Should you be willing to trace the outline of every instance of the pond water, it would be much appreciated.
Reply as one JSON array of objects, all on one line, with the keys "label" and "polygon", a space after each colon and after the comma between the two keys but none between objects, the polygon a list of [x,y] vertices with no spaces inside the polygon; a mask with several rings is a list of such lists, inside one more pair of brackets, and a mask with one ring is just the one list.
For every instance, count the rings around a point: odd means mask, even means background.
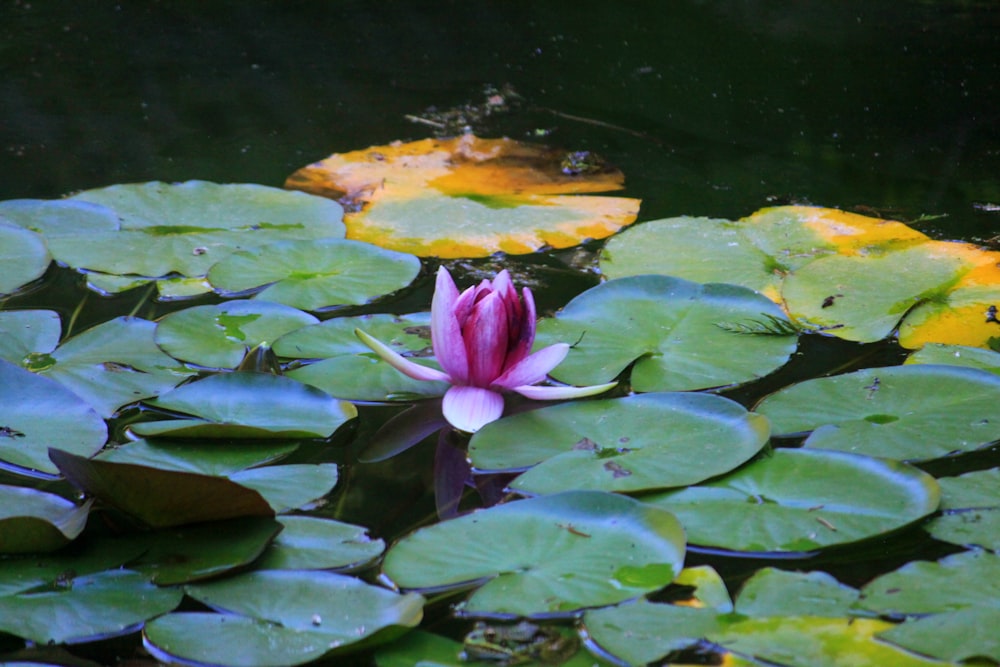
[{"label": "pond water", "polygon": [[[933,238],[1000,245],[1000,14],[991,2],[870,0],[854,2],[478,2],[128,2],[9,1],[0,10],[0,199],[47,198],[117,183],[200,180],[281,186],[288,174],[331,153],[432,136],[437,128],[425,122],[502,90],[510,104],[500,113],[470,119],[478,136],[502,136],[597,153],[626,174],[624,195],[643,199],[639,221],[682,215],[738,219],[768,205],[808,203],[907,222]],[[434,518],[433,465],[435,437],[382,463],[343,466],[338,491],[321,514],[362,525],[387,541]],[[141,289],[111,298],[88,295],[69,271],[52,271],[41,289],[3,301],[3,308],[50,308],[73,320],[74,332],[133,310],[151,320],[189,304],[149,302]],[[820,338],[804,342],[800,360],[767,381],[726,394],[747,405],[787,383],[835,370],[900,363],[902,352],[892,343],[861,345]],[[911,533],[846,557],[841,553],[808,562],[856,586],[919,555],[934,559],[950,551]],[[375,428],[398,408],[368,407],[355,429],[329,444],[314,459],[352,464]],[[550,313],[598,282],[595,274],[563,272],[536,291],[540,313]],[[761,564],[694,553],[687,564],[711,563],[734,587]],[[427,271],[396,305],[372,310],[420,311],[429,305],[433,279]],[[101,662],[132,651],[135,635],[77,651]],[[531,276],[545,258],[510,259],[506,262]],[[997,465],[994,450],[971,468]]]}]

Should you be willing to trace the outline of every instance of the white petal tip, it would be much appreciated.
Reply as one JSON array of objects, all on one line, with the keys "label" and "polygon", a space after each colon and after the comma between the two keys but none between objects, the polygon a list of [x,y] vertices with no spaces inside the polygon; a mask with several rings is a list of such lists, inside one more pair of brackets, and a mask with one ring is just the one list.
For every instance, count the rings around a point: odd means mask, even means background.
[{"label": "white petal tip", "polygon": [[512,388],[514,392],[533,400],[561,400],[586,397],[601,394],[616,386],[618,382],[611,382],[602,384],[582,387],[566,386],[537,386],[529,385]]},{"label": "white petal tip", "polygon": [[442,405],[443,414],[450,424],[458,430],[470,433],[474,433],[487,424],[500,418],[504,408],[504,400],[502,394],[486,389],[469,386],[453,386],[445,394]]}]

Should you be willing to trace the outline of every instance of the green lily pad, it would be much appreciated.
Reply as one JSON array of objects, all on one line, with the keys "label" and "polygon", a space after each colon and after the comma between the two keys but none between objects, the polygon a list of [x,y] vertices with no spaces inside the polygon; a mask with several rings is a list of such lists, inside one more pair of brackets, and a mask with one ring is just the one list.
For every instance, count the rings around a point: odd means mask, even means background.
[{"label": "green lily pad", "polygon": [[[122,276],[90,271],[84,271],[87,288],[103,296],[111,296],[150,284],[151,280],[145,277]],[[205,291],[211,291],[210,287]]]},{"label": "green lily pad", "polygon": [[52,551],[66,545],[82,532],[86,524],[90,504],[78,505],[60,496],[28,488],[0,485],[0,553],[23,553]]},{"label": "green lily pad", "polygon": [[269,517],[245,517],[163,529],[134,536],[135,541],[144,547],[145,551],[139,559],[129,563],[129,568],[147,575],[152,581],[161,586],[181,584],[208,579],[245,568],[256,561],[282,530],[282,524]]},{"label": "green lily pad", "polygon": [[312,315],[284,305],[258,301],[237,300],[221,304],[192,307],[166,315],[156,326],[155,339],[157,345],[173,357],[208,368],[234,368],[241,362],[247,350],[263,343],[270,343],[287,333],[319,322]]},{"label": "green lily pad", "polygon": [[995,624],[1000,616],[1000,556],[989,552],[971,551],[951,555],[937,562],[919,561],[910,562],[893,572],[880,576],[862,588],[860,607],[881,614],[900,614],[920,617],[881,633],[881,637],[910,649],[949,660],[959,660],[975,656],[983,656],[1000,661],[1000,642],[997,637]]},{"label": "green lily pad", "polygon": [[204,276],[211,266],[233,252],[285,239],[317,239],[343,236],[342,209],[337,203],[326,199],[253,184],[219,184],[202,181],[190,181],[177,184],[155,182],[111,186],[76,194],[72,200],[97,203],[112,209],[120,220],[120,229],[60,236],[48,239],[53,256],[72,267],[89,269],[115,275],[133,275],[153,278],[175,273],[190,277]]},{"label": "green lily pad", "polygon": [[777,321],[788,324],[779,308],[770,300],[744,287],[722,284],[700,284],[665,276],[647,275],[622,278],[604,283],[577,296],[552,318],[539,322],[538,345],[564,341],[573,345],[567,357],[550,375],[568,384],[585,385],[611,381],[632,363],[631,384],[636,391],[684,391],[736,384],[763,377],[785,363],[797,345],[796,335],[740,334],[738,329]]},{"label": "green lily pad", "polygon": [[0,216],[0,263],[3,267],[0,277],[0,295],[10,294],[43,276],[51,261],[51,257],[43,240],[39,235],[29,230],[7,222]]},{"label": "green lily pad", "polygon": [[130,632],[147,620],[174,609],[181,602],[182,590],[169,588],[160,588],[150,583],[144,575],[126,570],[115,570],[68,579],[49,588],[30,590],[0,597],[0,630],[40,644],[55,643],[76,643]]},{"label": "green lily pad", "polygon": [[971,472],[957,477],[946,477],[938,479],[942,494],[941,507],[943,514],[927,523],[924,528],[936,539],[955,544],[985,548],[995,552],[1000,551],[1000,467],[987,470]]},{"label": "green lily pad", "polygon": [[942,295],[969,267],[961,258],[940,253],[936,245],[919,245],[914,247],[881,254],[847,256],[835,255],[816,259],[788,275],[784,281],[781,294],[789,313],[794,319],[848,340],[871,343],[888,336],[910,308],[923,301]]},{"label": "green lily pad", "polygon": [[425,358],[432,354],[430,336],[430,313],[422,312],[400,316],[381,314],[336,318],[289,333],[275,341],[273,349],[279,356],[289,358],[318,358],[323,360],[291,371],[288,376],[321,389],[334,396],[361,401],[407,400],[443,395],[449,385],[442,382],[424,382],[411,379],[390,366],[363,344],[353,331],[360,329],[382,341],[404,356]]},{"label": "green lily pad", "polygon": [[73,577],[117,569],[142,554],[144,547],[129,539],[108,538],[102,539],[84,537],[77,540],[70,548],[51,553],[4,557],[0,569],[0,598],[31,590],[55,590],[66,585]]},{"label": "green lily pad", "polygon": [[116,231],[121,227],[116,212],[105,206],[95,203],[71,199],[50,200],[38,199],[14,199],[0,202],[0,216],[15,224],[38,233],[48,240],[64,236],[83,236]]},{"label": "green lily pad", "polygon": [[139,465],[147,467],[217,476],[223,476],[249,468],[276,462],[298,449],[298,443],[281,441],[259,440],[231,442],[215,440],[171,440],[159,439],[151,441],[141,439],[99,453],[95,460]]},{"label": "green lily pad", "polygon": [[223,295],[232,296],[242,294],[260,287],[265,287],[254,298],[288,305],[306,310],[320,310],[342,305],[361,305],[406,286],[419,274],[420,262],[415,256],[384,249],[362,242],[339,239],[325,239],[316,241],[288,241],[238,252],[215,264],[208,274],[209,282]]},{"label": "green lily pad", "polygon": [[259,493],[226,478],[169,470],[163,470],[139,465],[90,459],[52,448],[49,454],[61,473],[72,483],[83,491],[155,528],[247,516],[273,516],[273,509]]},{"label": "green lily pad", "polygon": [[567,613],[586,607],[611,604],[666,586],[679,573],[684,555],[684,537],[680,526],[671,514],[620,495],[587,491],[576,491],[503,504],[421,529],[401,539],[387,551],[383,565],[385,575],[404,589],[458,587],[482,583],[463,605],[464,612],[521,615]]},{"label": "green lily pad", "polygon": [[879,640],[876,634],[893,626],[888,622],[872,619],[807,617],[783,617],[753,618],[737,617],[717,631],[710,633],[708,638],[734,654],[763,661],[768,665],[778,664],[789,667],[841,667],[845,665],[860,667],[944,667],[944,663],[898,649]]},{"label": "green lily pad", "polygon": [[724,220],[686,216],[649,221],[625,230],[608,241],[600,256],[601,272],[610,279],[643,274],[662,274],[702,283],[722,282],[740,285],[768,294],[777,294],[784,274],[812,260],[835,251],[833,244],[826,242],[813,230],[803,225],[797,216],[776,214],[763,217],[754,224]]},{"label": "green lily pad", "polygon": [[642,497],[644,502],[677,514],[692,544],[748,552],[800,552],[853,542],[896,530],[931,513],[938,508],[939,492],[935,479],[917,469],[899,462],[834,451],[780,449],[720,479],[699,486]]},{"label": "green lily pad", "polygon": [[852,607],[859,599],[859,590],[842,584],[826,572],[793,572],[771,568],[764,568],[754,573],[743,585],[737,598],[735,607],[738,614],[760,618],[774,616],[812,616],[832,618],[849,615]]},{"label": "green lily pad", "polygon": [[303,464],[270,466],[246,470],[230,474],[229,478],[240,485],[257,491],[271,506],[276,513],[302,508],[329,493],[337,483],[338,475],[337,464]]},{"label": "green lily pad", "polygon": [[909,620],[879,633],[878,637],[912,651],[944,660],[957,662],[966,660],[986,658],[1000,663],[1000,637],[996,631],[1000,621],[1000,609],[975,607],[957,610]]},{"label": "green lily pad", "polygon": [[[120,407],[170,390],[193,373],[158,348],[154,341],[155,323],[137,318],[119,317],[100,324],[69,339],[49,354],[52,365],[39,367],[38,371],[59,382],[87,401],[104,417],[109,417]],[[42,356],[38,362],[46,360],[44,350]]]},{"label": "green lily pad", "polygon": [[366,528],[333,520],[308,516],[283,516],[278,519],[284,528],[257,563],[258,570],[313,570],[354,569],[371,562],[381,554],[385,547],[384,540],[370,538]]},{"label": "green lily pad", "polygon": [[180,660],[212,664],[239,665],[295,665],[313,660],[331,651],[343,652],[395,637],[418,624],[422,617],[423,597],[413,594],[400,595],[350,577],[326,572],[304,571],[256,571],[214,582],[186,587],[188,595],[213,608],[227,610],[224,614],[170,614],[147,624],[144,634],[144,643],[154,656],[169,662]]},{"label": "green lily pad", "polygon": [[418,381],[402,374],[373,353],[333,357],[289,371],[286,375],[298,381],[315,387],[333,396],[354,401],[385,401],[412,400],[442,396],[448,388],[448,383]]},{"label": "green lily pad", "polygon": [[643,665],[660,660],[670,653],[690,647],[720,626],[717,609],[700,608],[648,602],[644,598],[611,607],[587,611],[584,615],[584,624],[590,638],[602,649],[630,665]]},{"label": "green lily pad", "polygon": [[805,381],[788,387],[767,397],[754,409],[769,418],[775,434],[794,434],[812,430],[805,447],[855,452],[910,461],[927,460],[975,450],[1000,438],[1000,377],[983,371],[952,366],[912,365],[906,366],[866,369],[857,372]]},{"label": "green lily pad", "polygon": [[729,471],[750,459],[766,444],[770,432],[766,420],[730,400],[709,394],[673,393],[650,393],[619,398],[572,402],[522,413],[488,424],[473,436],[469,446],[470,461],[477,469],[490,471],[532,468],[513,481],[512,488],[528,494],[544,494],[575,489],[586,489],[625,492],[690,485]]},{"label": "green lily pad", "polygon": [[50,352],[56,348],[61,334],[61,323],[58,313],[48,310],[16,310],[0,312],[0,358],[18,365],[31,362],[26,358],[33,352]]},{"label": "green lily pad", "polygon": [[298,359],[323,359],[348,355],[371,355],[371,349],[358,338],[354,331],[360,329],[390,346],[405,357],[431,357],[430,312],[419,312],[405,315],[376,314],[334,318],[312,326],[308,326],[288,333],[274,341],[273,349],[279,357]]},{"label": "green lily pad", "polygon": [[215,375],[184,385],[149,402],[152,406],[190,415],[190,418],[135,423],[129,427],[140,436],[168,435],[172,437],[215,438],[326,438],[339,427],[357,415],[356,408],[349,403],[338,401],[321,391],[286,377],[250,372],[234,372]]},{"label": "green lily pad", "polygon": [[247,617],[201,612],[185,612],[168,614],[146,624],[143,633],[143,644],[146,651],[162,664],[175,664],[183,660],[193,664],[224,665],[228,667],[274,667],[278,665],[291,666],[308,663],[325,655],[329,649],[324,637],[318,637],[313,633],[292,630],[273,623]]},{"label": "green lily pad", "polygon": [[907,357],[905,364],[928,364],[951,365],[974,368],[1000,374],[1000,353],[986,349],[961,345],[953,345],[934,343],[929,343]]},{"label": "green lily pad", "polygon": [[54,474],[59,471],[48,458],[48,447],[58,447],[67,451],[88,456],[100,450],[107,438],[107,427],[103,419],[86,402],[54,380],[39,376],[0,359],[0,459],[18,467]]},{"label": "green lily pad", "polygon": [[936,562],[918,560],[907,563],[895,571],[879,576],[862,588],[861,608],[884,615],[915,615],[934,614],[964,608],[1000,608],[1000,555],[981,551],[967,551],[948,556]]}]

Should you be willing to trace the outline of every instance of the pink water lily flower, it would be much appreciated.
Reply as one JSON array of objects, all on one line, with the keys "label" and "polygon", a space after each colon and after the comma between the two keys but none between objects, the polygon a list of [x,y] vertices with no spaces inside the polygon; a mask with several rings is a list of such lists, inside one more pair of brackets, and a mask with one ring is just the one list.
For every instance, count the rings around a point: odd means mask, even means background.
[{"label": "pink water lily flower", "polygon": [[443,399],[443,416],[457,429],[473,433],[484,425],[501,417],[504,407],[503,392],[512,391],[534,400],[567,399],[593,395],[606,391],[617,383],[610,383],[585,387],[537,386],[565,357],[569,350],[569,344],[557,343],[531,353],[536,327],[536,311],[531,291],[524,287],[520,298],[507,271],[503,270],[491,281],[485,280],[460,294],[449,272],[443,267],[438,271],[432,305],[431,335],[434,354],[443,371],[410,361],[363,331],[355,330],[356,335],[385,361],[411,378],[427,381],[444,381],[451,384]]}]

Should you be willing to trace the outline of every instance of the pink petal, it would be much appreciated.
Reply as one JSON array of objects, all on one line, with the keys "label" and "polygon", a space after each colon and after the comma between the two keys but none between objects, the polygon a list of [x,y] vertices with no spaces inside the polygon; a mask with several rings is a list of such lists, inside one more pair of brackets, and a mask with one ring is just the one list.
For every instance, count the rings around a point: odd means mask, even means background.
[{"label": "pink petal", "polygon": [[354,329],[356,336],[381,358],[399,371],[414,379],[424,381],[440,381],[451,382],[450,376],[439,370],[418,364],[403,357],[382,342],[359,329]]},{"label": "pink petal", "polygon": [[513,389],[525,385],[533,385],[545,379],[548,373],[560,363],[568,355],[569,345],[565,343],[557,343],[539,350],[507,369],[504,373],[494,380],[493,385],[506,389]]},{"label": "pink petal", "polygon": [[447,270],[442,265],[437,274],[435,291],[432,301],[432,315],[431,328],[432,346],[438,362],[453,381],[462,384],[468,380],[468,363],[465,344],[462,337],[460,320],[455,317],[456,305],[461,298],[453,280]]},{"label": "pink petal", "polygon": [[509,334],[513,343],[511,350],[508,355],[508,366],[518,363],[529,354],[534,342],[536,327],[536,312],[532,292],[526,286],[523,290],[523,304],[518,300],[520,310],[517,322],[510,330]]},{"label": "pink petal", "polygon": [[465,343],[469,373],[468,384],[479,387],[489,387],[497,377],[502,373],[507,355],[508,339],[508,330],[504,306],[499,295],[491,291],[475,305],[469,318],[465,323],[462,332]]},{"label": "pink petal", "polygon": [[559,400],[585,397],[602,393],[617,385],[617,381],[603,384],[583,387],[561,386],[537,386],[527,385],[513,388],[514,392],[533,400]]},{"label": "pink petal", "polygon": [[504,400],[501,394],[490,390],[477,387],[465,386],[453,386],[445,394],[442,405],[443,413],[450,424],[459,430],[471,433],[477,431],[484,425],[501,418],[504,407]]}]

